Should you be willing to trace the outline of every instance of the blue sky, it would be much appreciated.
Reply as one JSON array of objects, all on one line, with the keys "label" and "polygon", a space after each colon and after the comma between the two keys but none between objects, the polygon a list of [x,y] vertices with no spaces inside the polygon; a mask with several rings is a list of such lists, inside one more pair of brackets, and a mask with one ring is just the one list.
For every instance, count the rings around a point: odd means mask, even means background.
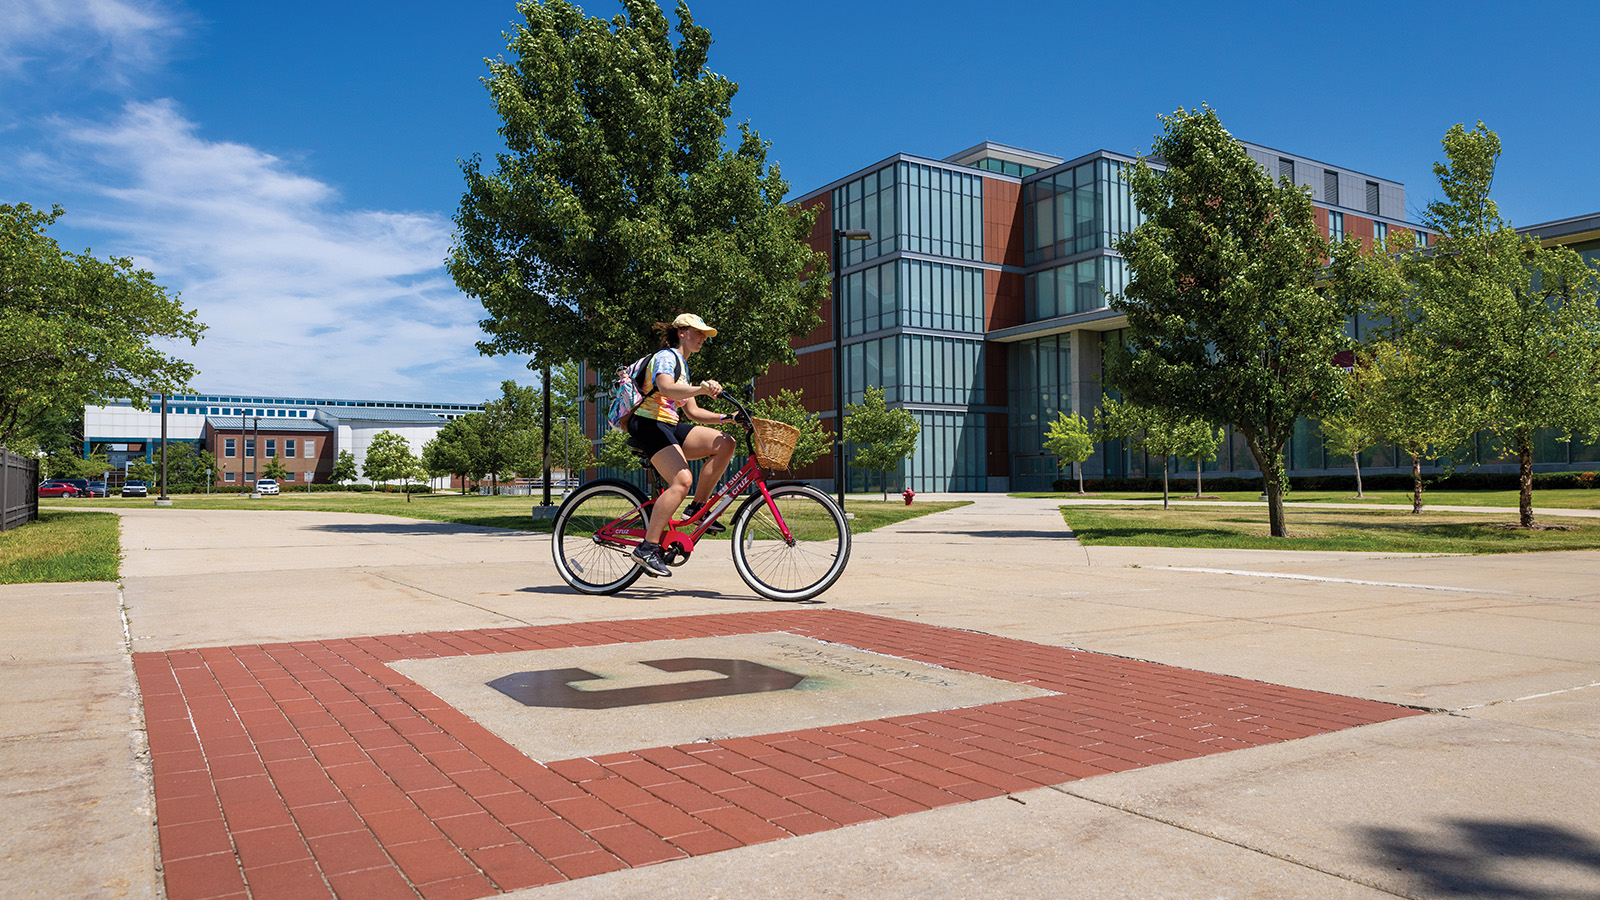
[{"label": "blue sky", "polygon": [[[500,379],[534,380],[521,360],[477,355],[479,306],[455,290],[442,266],[462,185],[457,159],[498,150],[497,121],[480,80],[517,12],[510,0],[282,2],[256,4],[185,0],[0,0],[0,202],[66,207],[52,233],[66,249],[131,256],[192,305],[211,329],[199,347],[181,351],[202,368],[195,387],[210,391],[466,402],[494,396]],[[691,9],[715,39],[709,67],[741,84],[732,122],[748,120],[769,142],[795,197],[898,151],[940,158],[986,139],[1068,157],[1103,148],[1130,153],[1149,146],[1161,113],[1209,102],[1239,138],[1405,182],[1413,215],[1438,194],[1431,168],[1449,126],[1483,120],[1505,145],[1494,192],[1504,214],[1519,226],[1600,211],[1600,143],[1596,139],[1591,7],[1574,3],[1205,3],[1081,4],[699,0]],[[620,9],[610,1],[584,7],[606,17]]]}]

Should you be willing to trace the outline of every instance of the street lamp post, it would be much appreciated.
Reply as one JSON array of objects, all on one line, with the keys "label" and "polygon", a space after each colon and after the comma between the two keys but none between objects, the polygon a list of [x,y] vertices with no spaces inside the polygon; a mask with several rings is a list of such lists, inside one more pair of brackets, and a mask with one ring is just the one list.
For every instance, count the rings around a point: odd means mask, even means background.
[{"label": "street lamp post", "polygon": [[253,452],[251,456],[251,469],[252,497],[258,497],[258,462],[260,454],[259,427],[259,416],[253,416]]},{"label": "street lamp post", "polygon": [[167,486],[167,406],[168,400],[167,393],[162,393],[161,401],[161,477],[159,501],[168,501]]},{"label": "street lamp post", "polygon": [[873,234],[867,229],[837,229],[833,229],[833,266],[833,318],[834,358],[833,362],[834,376],[835,420],[834,463],[837,499],[842,510],[844,503],[845,473],[843,427],[844,416],[843,343],[844,327],[842,319],[843,306],[841,296],[842,268],[842,241],[847,240],[859,241],[870,240]]}]

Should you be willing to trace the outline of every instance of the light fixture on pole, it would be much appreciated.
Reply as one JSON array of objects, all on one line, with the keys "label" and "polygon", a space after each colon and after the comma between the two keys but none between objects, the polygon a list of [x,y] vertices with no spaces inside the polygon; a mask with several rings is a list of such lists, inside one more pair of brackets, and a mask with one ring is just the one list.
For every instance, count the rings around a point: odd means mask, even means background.
[{"label": "light fixture on pole", "polygon": [[872,233],[866,229],[837,229],[833,231],[832,261],[833,265],[833,312],[832,327],[834,342],[834,387],[835,409],[834,471],[838,503],[843,509],[845,476],[843,425],[844,418],[843,341],[844,330],[842,318],[843,303],[841,298],[842,264],[842,240],[863,241],[872,239]]}]

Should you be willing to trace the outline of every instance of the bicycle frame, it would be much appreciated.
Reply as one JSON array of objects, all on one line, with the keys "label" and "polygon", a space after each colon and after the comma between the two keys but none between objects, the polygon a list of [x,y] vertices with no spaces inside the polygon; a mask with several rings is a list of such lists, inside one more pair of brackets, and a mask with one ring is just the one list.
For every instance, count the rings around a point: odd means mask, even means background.
[{"label": "bicycle frame", "polygon": [[[778,508],[772,499],[762,468],[756,459],[748,427],[745,440],[748,457],[741,468],[717,487],[695,516],[687,519],[671,520],[659,543],[665,552],[677,551],[686,558],[706,532],[744,491],[754,486],[759,489],[786,543],[793,545],[794,539]],[[636,547],[645,540],[645,527],[624,527],[622,523],[634,517],[630,516],[610,522],[597,531],[595,537],[628,548]],[[646,460],[644,466],[651,474],[651,480],[657,483],[656,493],[641,506],[641,514],[647,524],[654,503],[658,501],[665,487],[655,471]],[[729,400],[748,418],[748,412],[737,399],[730,396]],[[681,526],[698,521],[691,533],[681,530]]]}]

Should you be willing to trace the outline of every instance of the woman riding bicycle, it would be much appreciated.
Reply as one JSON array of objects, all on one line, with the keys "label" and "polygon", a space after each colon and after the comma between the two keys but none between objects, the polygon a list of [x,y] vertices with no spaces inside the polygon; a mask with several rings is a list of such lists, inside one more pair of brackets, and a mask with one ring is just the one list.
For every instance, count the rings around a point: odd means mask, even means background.
[{"label": "woman riding bicycle", "polygon": [[[669,323],[657,323],[654,328],[664,332],[663,345],[646,364],[648,393],[628,423],[629,442],[638,447],[667,485],[651,512],[644,541],[631,554],[641,569],[650,576],[670,576],[672,572],[661,558],[661,538],[694,481],[687,462],[710,457],[695,488],[694,501],[684,511],[685,519],[695,516],[721,478],[738,446],[734,438],[705,425],[727,422],[731,417],[701,409],[694,399],[701,395],[716,397],[723,387],[712,379],[695,385],[689,379],[687,360],[718,332],[696,315],[684,313]],[[725,529],[719,522],[707,529],[714,533]]]}]

